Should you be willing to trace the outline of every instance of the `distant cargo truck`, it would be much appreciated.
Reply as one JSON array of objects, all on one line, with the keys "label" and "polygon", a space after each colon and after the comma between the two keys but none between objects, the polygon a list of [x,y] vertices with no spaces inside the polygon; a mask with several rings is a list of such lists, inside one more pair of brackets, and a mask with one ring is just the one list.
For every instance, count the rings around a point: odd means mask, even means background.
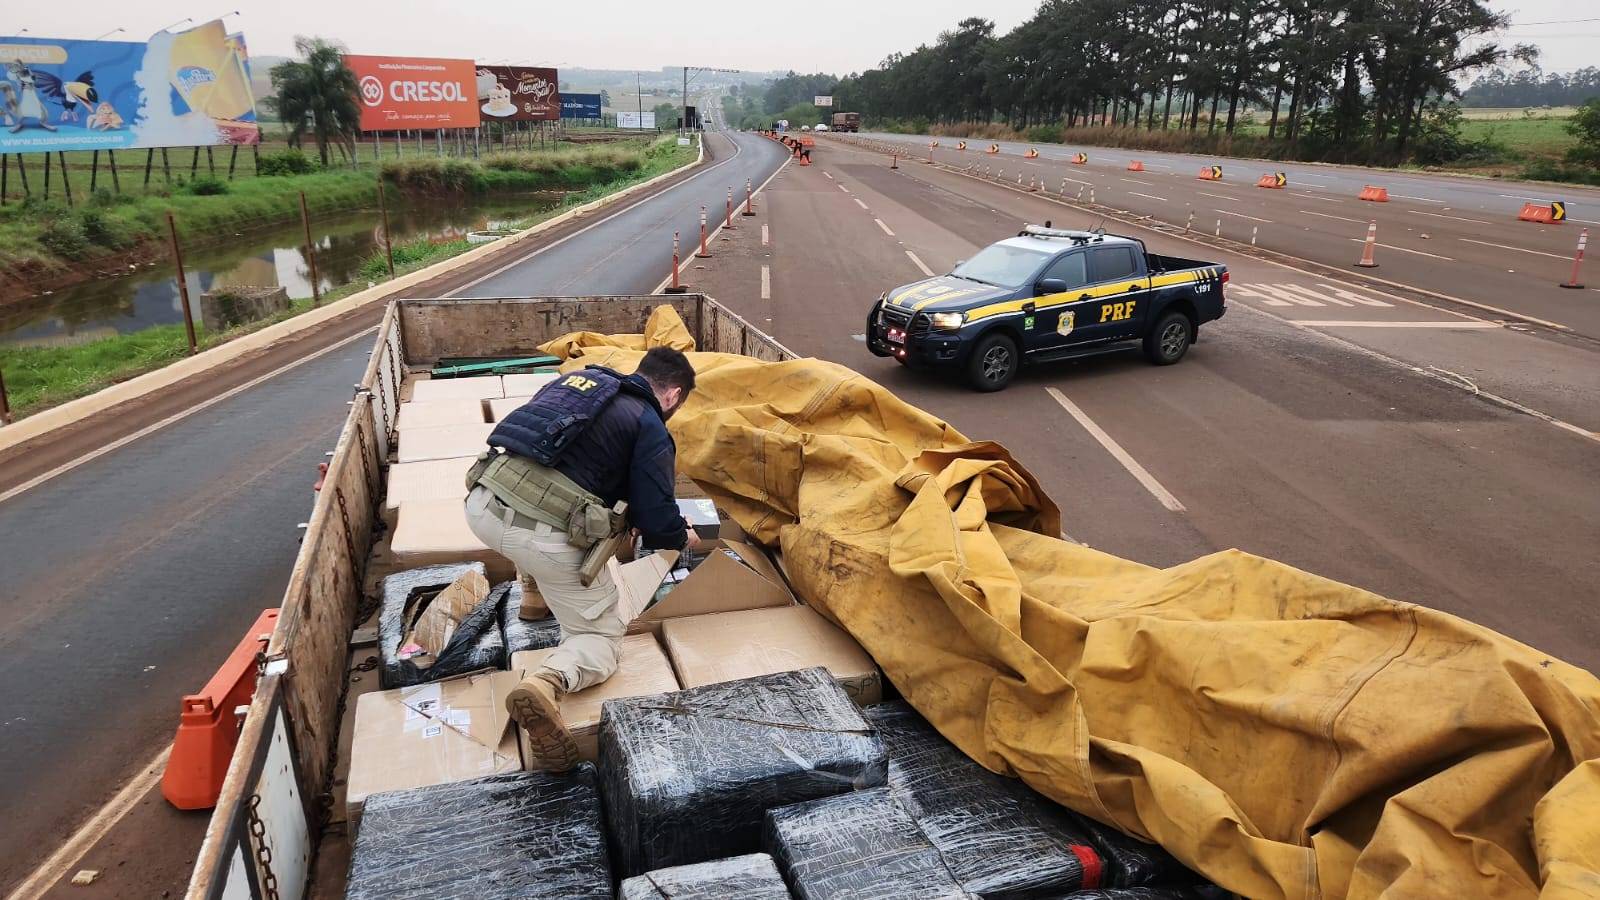
[{"label": "distant cargo truck", "polygon": [[844,112],[832,114],[831,129],[836,132],[858,132],[860,125],[860,114],[855,112]]}]

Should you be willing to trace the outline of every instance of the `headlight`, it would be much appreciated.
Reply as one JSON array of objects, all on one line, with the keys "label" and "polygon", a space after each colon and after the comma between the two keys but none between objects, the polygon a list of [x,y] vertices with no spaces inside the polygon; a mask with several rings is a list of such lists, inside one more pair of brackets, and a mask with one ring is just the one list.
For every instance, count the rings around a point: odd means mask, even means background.
[{"label": "headlight", "polygon": [[960,312],[935,312],[929,316],[932,327],[943,329],[959,329],[965,320],[965,314]]}]

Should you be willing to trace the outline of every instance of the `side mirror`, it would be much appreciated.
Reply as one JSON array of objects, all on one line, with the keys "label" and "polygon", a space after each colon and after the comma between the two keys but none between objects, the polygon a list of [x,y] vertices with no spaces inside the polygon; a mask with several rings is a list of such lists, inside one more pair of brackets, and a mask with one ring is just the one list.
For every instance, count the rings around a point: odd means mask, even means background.
[{"label": "side mirror", "polygon": [[1036,293],[1043,295],[1063,293],[1069,290],[1069,286],[1063,278],[1042,278],[1038,283]]},{"label": "side mirror", "polygon": [[960,268],[966,261],[965,259],[961,259],[956,261],[952,267],[952,272],[956,269]]}]

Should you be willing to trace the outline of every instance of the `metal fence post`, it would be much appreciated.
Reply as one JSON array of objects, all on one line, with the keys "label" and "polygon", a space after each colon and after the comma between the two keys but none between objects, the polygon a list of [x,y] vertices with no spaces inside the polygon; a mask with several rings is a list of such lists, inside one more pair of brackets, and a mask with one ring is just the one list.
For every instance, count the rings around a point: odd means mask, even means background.
[{"label": "metal fence post", "polygon": [[168,210],[167,215],[172,252],[176,269],[176,274],[190,355],[197,354],[197,343],[185,273],[173,214]]},{"label": "metal fence post", "polygon": [[386,204],[386,197],[381,174],[378,179],[378,196],[381,214],[388,273],[391,279],[394,275],[394,267],[389,220]]}]

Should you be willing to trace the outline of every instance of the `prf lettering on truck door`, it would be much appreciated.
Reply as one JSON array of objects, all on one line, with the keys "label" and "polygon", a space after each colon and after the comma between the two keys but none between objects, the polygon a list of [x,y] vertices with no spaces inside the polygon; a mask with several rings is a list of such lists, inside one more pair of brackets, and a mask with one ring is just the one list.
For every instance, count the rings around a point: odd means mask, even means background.
[{"label": "prf lettering on truck door", "polygon": [[1100,322],[1125,320],[1132,317],[1137,301],[1125,301],[1127,302],[1109,303],[1102,305]]},{"label": "prf lettering on truck door", "polygon": [[569,375],[562,381],[562,385],[571,387],[581,392],[587,392],[598,385],[597,381],[577,375]]}]

